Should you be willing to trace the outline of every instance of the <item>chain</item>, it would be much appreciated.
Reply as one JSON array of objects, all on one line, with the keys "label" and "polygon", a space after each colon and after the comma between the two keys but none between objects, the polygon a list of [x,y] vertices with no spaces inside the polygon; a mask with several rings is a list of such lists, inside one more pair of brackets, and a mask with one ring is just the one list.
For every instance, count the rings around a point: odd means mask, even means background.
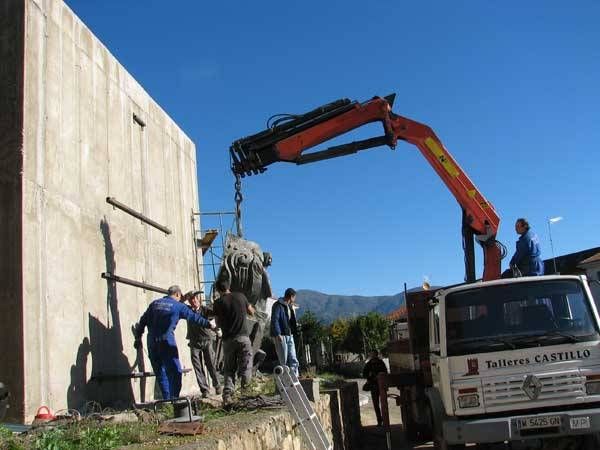
[{"label": "chain", "polygon": [[235,192],[234,199],[236,204],[235,217],[238,237],[242,238],[243,236],[242,230],[241,211],[241,204],[243,200],[243,196],[241,190],[242,186],[241,185],[241,176],[238,174],[236,174],[235,188]]}]

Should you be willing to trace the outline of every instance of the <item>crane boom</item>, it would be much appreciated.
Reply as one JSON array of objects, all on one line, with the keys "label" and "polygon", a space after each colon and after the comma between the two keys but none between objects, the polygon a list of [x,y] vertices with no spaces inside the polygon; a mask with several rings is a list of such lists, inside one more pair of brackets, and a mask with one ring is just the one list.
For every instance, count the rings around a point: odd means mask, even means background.
[{"label": "crane boom", "polygon": [[[500,220],[492,204],[485,198],[450,154],[430,127],[392,112],[395,94],[384,98],[376,97],[364,103],[342,99],[323,106],[300,116],[287,116],[277,121],[275,125],[257,134],[237,140],[231,145],[232,171],[240,177],[264,172],[269,164],[280,161],[304,164],[347,155],[363,150],[383,145],[395,148],[398,140],[409,142],[416,146],[457,200],[463,211],[463,242],[465,250],[466,281],[471,282],[475,281],[473,238],[482,245],[484,253],[484,263],[483,280],[500,279],[501,265],[501,250],[495,238],[498,230]],[[369,123],[382,122],[384,132],[382,136],[336,146],[303,155],[303,151]]]}]

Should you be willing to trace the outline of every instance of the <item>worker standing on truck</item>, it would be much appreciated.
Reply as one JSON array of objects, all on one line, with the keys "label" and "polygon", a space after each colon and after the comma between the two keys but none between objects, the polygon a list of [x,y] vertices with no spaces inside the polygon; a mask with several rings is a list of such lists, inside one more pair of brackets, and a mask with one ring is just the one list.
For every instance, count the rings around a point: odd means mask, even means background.
[{"label": "worker standing on truck", "polygon": [[215,284],[215,289],[220,295],[213,304],[213,312],[218,326],[222,331],[222,344],[224,364],[224,375],[223,404],[227,405],[231,402],[235,385],[236,371],[240,378],[242,390],[249,383],[252,375],[252,364],[253,356],[248,327],[247,314],[254,315],[254,308],[249,303],[245,295],[239,292],[231,293],[230,288],[230,282],[226,280],[218,280]]},{"label": "worker standing on truck", "polygon": [[[204,370],[205,366],[214,386],[216,395],[222,394],[222,391],[217,374],[214,347],[216,336],[215,331],[198,325],[192,322],[188,322],[187,327],[187,334],[188,344],[190,348],[191,360],[199,387],[204,398],[208,397],[209,389],[209,384]],[[200,296],[202,291],[190,291],[184,297],[193,311],[201,314],[207,318],[212,315],[212,311],[202,304],[202,300]]]},{"label": "worker standing on truck", "polygon": [[182,296],[182,292],[178,285],[172,285],[167,292],[167,296],[153,301],[141,317],[135,328],[135,337],[134,348],[141,348],[142,344],[141,339],[145,328],[148,328],[147,344],[150,361],[164,399],[178,398],[180,394],[182,382],[182,370],[175,339],[174,331],[179,320],[183,319],[206,328],[214,327],[205,317],[193,311],[186,305],[180,302]]},{"label": "worker standing on truck", "polygon": [[[520,236],[516,244],[516,250],[510,261],[510,268],[517,268],[522,276],[540,276],[544,274],[544,265],[541,256],[540,242],[537,234],[532,231],[528,222],[525,218],[518,218],[515,224],[515,230]],[[510,277],[510,271],[505,271],[502,278]]]},{"label": "worker standing on truck", "polygon": [[363,371],[363,377],[367,380],[363,389],[370,391],[374,409],[377,419],[378,426],[383,426],[383,421],[380,406],[380,398],[379,385],[377,379],[377,375],[380,373],[387,373],[387,368],[384,362],[380,357],[378,350],[372,350],[370,354],[370,359],[365,365]]},{"label": "worker standing on truck", "polygon": [[292,372],[298,377],[299,375],[299,363],[296,354],[295,344],[293,335],[297,332],[297,326],[295,314],[293,307],[296,295],[296,291],[292,288],[287,288],[283,298],[279,298],[278,301],[273,304],[271,312],[271,321],[270,334],[273,340],[278,359],[280,365],[289,367]]}]

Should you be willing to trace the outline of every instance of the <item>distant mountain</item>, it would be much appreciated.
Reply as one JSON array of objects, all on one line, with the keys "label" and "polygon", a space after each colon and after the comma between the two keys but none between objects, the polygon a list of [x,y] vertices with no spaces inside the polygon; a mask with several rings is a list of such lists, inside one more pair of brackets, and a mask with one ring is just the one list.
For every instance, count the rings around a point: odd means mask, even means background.
[{"label": "distant mountain", "polygon": [[348,317],[360,315],[373,311],[386,314],[398,308],[404,304],[404,293],[388,296],[355,296],[331,295],[311,290],[297,290],[296,302],[299,307],[298,312],[299,317],[307,311],[311,311],[317,315],[324,323],[330,323],[338,317]]}]

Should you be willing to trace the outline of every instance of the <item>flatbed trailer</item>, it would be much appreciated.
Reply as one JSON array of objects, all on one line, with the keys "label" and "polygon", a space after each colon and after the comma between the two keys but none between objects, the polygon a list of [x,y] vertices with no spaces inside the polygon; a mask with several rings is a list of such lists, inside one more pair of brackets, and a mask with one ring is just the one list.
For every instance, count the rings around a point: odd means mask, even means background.
[{"label": "flatbed trailer", "polygon": [[[429,358],[429,324],[428,319],[429,313],[428,302],[435,294],[436,290],[419,290],[405,293],[406,317],[408,328],[408,338],[392,336],[387,351],[389,359],[390,374],[379,374],[378,379],[382,416],[388,443],[388,449],[391,449],[390,424],[388,405],[388,397],[394,398],[401,411],[402,421],[407,440],[413,441],[424,439],[431,439],[431,431],[419,425],[415,418],[419,405],[425,397],[424,389],[432,386],[432,376]],[[389,389],[394,387],[401,391],[399,395],[389,394]]]}]

